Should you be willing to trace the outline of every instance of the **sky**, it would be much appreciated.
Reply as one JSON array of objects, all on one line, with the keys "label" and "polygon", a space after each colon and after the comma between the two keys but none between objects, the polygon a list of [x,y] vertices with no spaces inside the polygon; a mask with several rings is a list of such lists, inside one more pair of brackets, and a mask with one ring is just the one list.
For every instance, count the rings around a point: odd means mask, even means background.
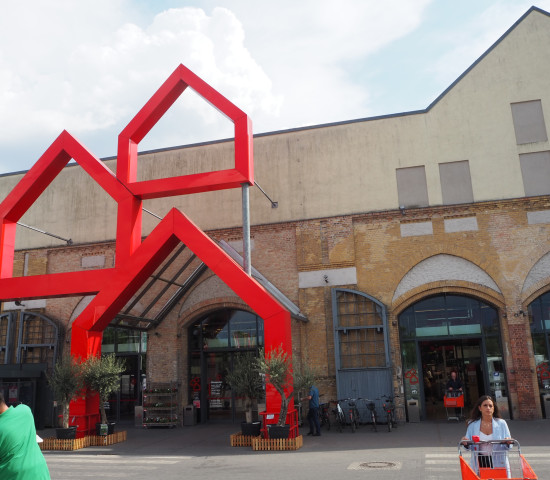
[{"label": "sky", "polygon": [[[116,157],[117,136],[180,63],[186,66],[251,117],[255,134],[425,109],[533,5],[532,0],[338,0],[78,0],[2,0],[0,16],[0,174],[29,170],[61,132],[66,129],[98,158]],[[139,145],[139,152],[234,137],[232,123],[188,88]],[[540,0],[534,5],[550,12],[550,0]]]}]

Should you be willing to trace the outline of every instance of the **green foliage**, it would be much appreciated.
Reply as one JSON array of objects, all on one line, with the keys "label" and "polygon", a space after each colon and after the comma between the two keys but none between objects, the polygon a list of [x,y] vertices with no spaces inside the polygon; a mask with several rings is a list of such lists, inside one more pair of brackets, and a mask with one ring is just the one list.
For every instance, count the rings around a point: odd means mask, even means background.
[{"label": "green foliage", "polygon": [[295,367],[293,374],[293,385],[295,394],[301,396],[305,395],[309,391],[310,387],[316,383],[319,376],[318,372],[310,367],[307,362],[303,362],[299,369]]},{"label": "green foliage", "polygon": [[81,364],[74,359],[70,354],[66,354],[55,365],[51,374],[47,375],[47,380],[54,393],[54,398],[61,403],[62,407],[63,421],[63,428],[69,428],[69,403],[79,397],[84,386],[83,381],[82,368]]},{"label": "green foliage", "polygon": [[111,394],[117,392],[120,388],[120,375],[125,369],[124,363],[113,354],[108,355],[99,357],[91,356],[83,363],[83,375],[84,383],[90,390],[99,394],[101,417],[102,423],[107,423],[106,413],[104,408],[104,404],[108,399]]},{"label": "green foliage", "polygon": [[[266,379],[277,391],[281,397],[281,407],[278,422],[278,426],[285,426],[289,400],[292,395],[292,358],[283,349],[281,345],[277,349],[272,350],[265,356],[263,349],[260,352],[260,356],[257,360],[260,372],[264,374]],[[285,395],[285,388],[289,393]]]},{"label": "green foliage", "polygon": [[263,381],[257,360],[250,352],[246,354],[235,356],[233,370],[228,370],[225,379],[236,395],[245,397],[246,422],[252,422],[252,401],[263,395]]}]

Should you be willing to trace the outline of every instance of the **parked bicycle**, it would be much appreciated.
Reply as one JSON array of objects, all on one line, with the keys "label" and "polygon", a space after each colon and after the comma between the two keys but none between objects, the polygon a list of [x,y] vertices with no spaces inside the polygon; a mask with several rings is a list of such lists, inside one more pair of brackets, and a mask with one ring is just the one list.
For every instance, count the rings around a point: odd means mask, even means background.
[{"label": "parked bicycle", "polygon": [[391,432],[392,428],[397,428],[397,423],[395,418],[395,414],[394,395],[388,395],[382,396],[383,404],[383,408],[386,415],[386,419],[388,428],[388,432]]},{"label": "parked bicycle", "polygon": [[348,417],[353,434],[359,426],[360,422],[360,416],[359,411],[357,407],[357,402],[362,399],[359,398],[357,399],[348,398],[346,399],[348,406]]},{"label": "parked bicycle", "polygon": [[333,411],[335,417],[337,428],[341,432],[346,425],[350,425],[352,432],[355,432],[360,423],[360,415],[357,406],[357,401],[361,399],[345,398],[347,399],[342,399],[335,402],[336,407]]},{"label": "parked bicycle", "polygon": [[365,402],[369,413],[368,414],[374,430],[376,433],[377,429],[377,423],[376,406],[373,400],[366,399]]},{"label": "parked bicycle", "polygon": [[329,412],[330,410],[330,404],[328,403],[322,403],[321,405],[320,403],[319,414],[320,426],[322,427],[326,427],[327,430],[330,430],[331,425]]},{"label": "parked bicycle", "polygon": [[333,401],[334,405],[335,403],[335,408],[333,409],[333,413],[335,417],[335,423],[339,432],[343,432],[342,431],[346,424],[346,420],[343,409],[342,408],[339,401]]}]

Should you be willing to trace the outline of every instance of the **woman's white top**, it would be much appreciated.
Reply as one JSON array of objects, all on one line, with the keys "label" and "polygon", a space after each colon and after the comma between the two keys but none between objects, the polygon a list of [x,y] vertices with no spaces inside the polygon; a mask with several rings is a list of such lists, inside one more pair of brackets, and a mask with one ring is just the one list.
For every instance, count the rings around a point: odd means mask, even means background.
[{"label": "woman's white top", "polygon": [[[480,447],[480,453],[487,454],[491,454],[492,452],[492,445],[490,444],[481,444]],[[493,440],[493,434],[491,434],[487,435],[480,431],[479,435],[480,439],[481,442]]]}]

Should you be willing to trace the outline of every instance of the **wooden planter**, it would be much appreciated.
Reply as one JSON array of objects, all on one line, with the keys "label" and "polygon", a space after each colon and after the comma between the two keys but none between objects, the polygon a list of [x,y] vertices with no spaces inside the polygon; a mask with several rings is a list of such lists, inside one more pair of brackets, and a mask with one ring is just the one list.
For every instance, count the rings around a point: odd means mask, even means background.
[{"label": "wooden planter", "polygon": [[244,435],[240,432],[229,436],[231,437],[230,438],[230,445],[233,447],[248,447],[252,446],[252,442],[254,438],[258,438],[255,436]]},{"label": "wooden planter", "polygon": [[127,431],[117,432],[109,435],[93,436],[89,436],[90,442],[90,446],[105,446],[126,441],[127,437]]},{"label": "wooden planter", "polygon": [[112,435],[100,436],[93,435],[75,439],[59,439],[51,437],[42,439],[44,441],[38,444],[42,450],[72,451],[91,446],[105,446],[126,441],[128,432],[124,431],[113,433]]},{"label": "wooden planter", "polygon": [[81,438],[71,439],[58,439],[54,437],[44,438],[42,442],[39,443],[41,450],[48,450],[71,451],[76,450],[90,446],[89,439],[90,437],[86,436]]},{"label": "wooden planter", "polygon": [[266,438],[256,437],[252,439],[252,449],[256,451],[263,450],[277,450],[281,451],[290,450],[297,450],[303,446],[303,439],[302,435],[297,436],[299,437],[293,438],[280,439]]}]

